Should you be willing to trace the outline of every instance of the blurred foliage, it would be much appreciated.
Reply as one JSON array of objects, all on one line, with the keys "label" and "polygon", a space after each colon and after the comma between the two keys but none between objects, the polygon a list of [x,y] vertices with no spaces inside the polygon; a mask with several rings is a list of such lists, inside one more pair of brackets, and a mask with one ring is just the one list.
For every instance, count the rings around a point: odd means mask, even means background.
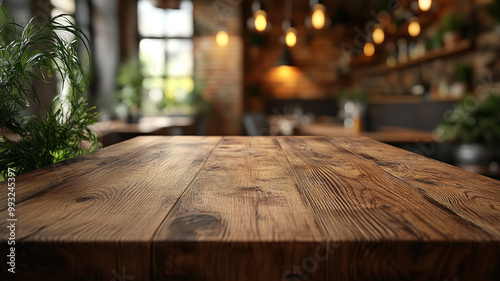
[{"label": "blurred foliage", "polygon": [[471,65],[462,63],[461,62],[457,62],[456,64],[455,62],[454,75],[454,81],[459,82],[470,83],[472,78],[472,69]]},{"label": "blurred foliage", "polygon": [[454,12],[450,11],[446,13],[442,16],[441,23],[441,27],[444,33],[445,32],[456,32],[462,34],[464,33],[464,28],[466,27],[466,23],[462,16]]},{"label": "blurred foliage", "polygon": [[368,95],[366,92],[358,90],[344,90],[339,94],[338,99],[339,103],[346,103],[344,102],[350,101],[362,103],[367,103],[368,101]]},{"label": "blurred foliage", "polygon": [[144,88],[143,84],[145,76],[142,73],[140,64],[136,59],[131,59],[122,63],[119,68],[119,73],[117,79],[117,83],[121,88],[116,94],[116,98],[118,102],[126,106],[129,113],[136,111],[135,114],[141,109],[144,92]]},{"label": "blurred foliage", "polygon": [[[87,82],[82,65],[78,55],[78,45],[83,42],[88,54],[88,39],[80,28],[71,23],[63,14],[52,19],[32,20],[24,27],[10,21],[0,26],[0,127],[2,134],[0,141],[0,177],[5,176],[8,168],[12,168],[21,174],[94,150],[99,146],[97,135],[87,127],[96,122],[98,114],[88,105],[85,93]],[[58,75],[69,90],[65,96],[59,95],[53,100],[50,108],[41,110],[45,111],[44,118],[27,113],[29,108],[35,106],[40,107],[40,102],[34,82],[50,83],[54,75]],[[16,142],[9,140],[3,134],[6,128],[19,136],[20,140]],[[89,142],[89,148],[82,147],[82,142]],[[67,40],[71,34],[73,39]]]},{"label": "blurred foliage", "polygon": [[189,93],[188,94],[186,99],[188,104],[193,107],[194,110],[198,112],[207,112],[210,110],[210,106],[208,102],[203,96],[202,94],[205,87],[205,84],[203,80],[196,80],[194,84],[194,89]]},{"label": "blurred foliage", "polygon": [[484,144],[488,146],[497,146],[500,142],[500,95],[496,94],[490,94],[481,100],[473,96],[468,96],[464,97],[451,113],[447,115],[435,131],[439,140],[445,142],[455,142],[464,144],[469,143],[477,143]]}]

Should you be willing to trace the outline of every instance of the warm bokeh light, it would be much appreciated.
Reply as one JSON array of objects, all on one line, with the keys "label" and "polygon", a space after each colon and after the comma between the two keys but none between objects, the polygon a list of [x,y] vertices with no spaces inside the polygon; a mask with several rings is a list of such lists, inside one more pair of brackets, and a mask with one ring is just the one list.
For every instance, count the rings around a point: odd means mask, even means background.
[{"label": "warm bokeh light", "polygon": [[292,47],[296,45],[297,41],[297,31],[295,28],[291,27],[287,30],[287,31],[285,39],[287,46]]},{"label": "warm bokeh light", "polygon": [[281,66],[277,67],[276,72],[277,77],[282,78],[290,78],[294,73],[296,70],[296,68],[295,67],[283,65],[284,66]]},{"label": "warm bokeh light", "polygon": [[385,35],[383,30],[379,27],[376,27],[373,32],[373,39],[374,43],[379,44],[383,43],[385,39]]},{"label": "warm bokeh light", "polygon": [[420,24],[416,21],[411,21],[408,27],[408,31],[409,35],[413,37],[417,37],[420,34],[421,30]]},{"label": "warm bokeh light", "polygon": [[263,85],[272,98],[279,99],[295,99],[299,98],[310,99],[322,98],[324,94],[324,89],[311,80],[300,68],[292,66],[280,66],[278,67],[273,67],[263,75]]},{"label": "warm bokeh light", "polygon": [[314,7],[312,16],[311,18],[313,27],[316,29],[322,29],[325,25],[326,19],[325,10],[325,6],[321,4],[316,4]]},{"label": "warm bokeh light", "polygon": [[255,22],[255,28],[257,31],[262,32],[266,30],[267,26],[267,16],[266,12],[262,10],[258,10],[255,14],[254,16]]},{"label": "warm bokeh light", "polygon": [[432,4],[432,0],[418,0],[418,5],[421,11],[425,11],[424,12],[429,10]]},{"label": "warm bokeh light", "polygon": [[216,41],[218,46],[223,47],[227,46],[229,42],[229,37],[227,32],[223,30],[221,31],[219,31],[216,36]]},{"label": "warm bokeh light", "polygon": [[372,42],[368,42],[364,45],[363,50],[363,52],[365,56],[370,57],[374,55],[375,51],[375,47]]}]

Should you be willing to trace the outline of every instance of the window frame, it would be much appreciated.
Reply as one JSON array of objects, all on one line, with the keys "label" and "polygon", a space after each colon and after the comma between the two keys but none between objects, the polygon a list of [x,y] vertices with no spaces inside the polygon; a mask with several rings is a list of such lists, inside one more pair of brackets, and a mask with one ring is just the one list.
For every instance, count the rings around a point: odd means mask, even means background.
[{"label": "window frame", "polygon": [[[167,80],[170,78],[179,79],[190,78],[193,82],[193,90],[194,88],[195,65],[194,60],[194,33],[195,35],[194,26],[194,0],[181,0],[180,2],[192,2],[191,23],[193,28],[192,32],[190,36],[153,36],[145,35],[141,34],[139,26],[139,3],[143,1],[150,1],[148,0],[137,0],[137,6],[137,46],[136,44],[138,55],[139,61],[141,61],[140,55],[141,51],[140,46],[142,40],[146,39],[157,40],[161,40],[166,43],[170,40],[190,40],[192,44],[191,57],[192,61],[192,67],[190,75],[175,76],[169,75],[167,67],[165,67],[165,71],[160,75],[152,75],[147,73],[142,69],[141,69],[144,79],[156,79],[160,78],[164,82],[162,90],[163,94],[163,99],[166,100]],[[165,52],[165,62],[169,58]],[[165,103],[166,106],[172,106],[169,104]],[[159,8],[157,9],[168,10],[170,9],[166,9]]]}]

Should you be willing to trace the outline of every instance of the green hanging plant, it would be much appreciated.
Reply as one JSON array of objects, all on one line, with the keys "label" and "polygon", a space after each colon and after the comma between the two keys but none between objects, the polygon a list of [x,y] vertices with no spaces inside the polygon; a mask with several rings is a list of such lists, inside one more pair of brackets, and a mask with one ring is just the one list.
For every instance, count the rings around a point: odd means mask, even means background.
[{"label": "green hanging plant", "polygon": [[[6,176],[8,168],[13,168],[18,175],[95,150],[99,145],[97,135],[89,129],[89,125],[96,123],[98,115],[93,107],[89,107],[85,93],[87,82],[82,63],[78,55],[78,46],[82,43],[89,55],[88,39],[81,29],[68,20],[64,14],[50,19],[31,19],[25,28],[11,21],[0,26],[0,157],[0,179]],[[70,89],[64,96],[60,94],[53,100],[50,108],[41,108],[39,97],[34,84],[37,80],[48,84],[55,75],[59,76],[65,87]],[[19,141],[11,141],[3,134],[6,129],[19,136]],[[29,107],[40,107],[43,112],[42,117],[29,113]],[[87,143],[86,148],[81,145]]]}]

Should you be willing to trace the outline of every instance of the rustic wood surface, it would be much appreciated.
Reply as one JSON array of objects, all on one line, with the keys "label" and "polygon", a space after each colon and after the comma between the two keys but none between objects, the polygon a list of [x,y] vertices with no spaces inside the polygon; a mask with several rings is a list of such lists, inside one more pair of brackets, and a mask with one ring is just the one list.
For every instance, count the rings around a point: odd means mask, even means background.
[{"label": "rustic wood surface", "polygon": [[[7,263],[1,265],[0,280],[332,280],[500,280],[500,182],[363,137],[139,137],[16,178],[16,274],[7,273]],[[7,182],[0,184],[0,219],[5,226],[7,218]],[[5,257],[8,253],[7,240],[9,229],[0,227],[0,254]]]}]

